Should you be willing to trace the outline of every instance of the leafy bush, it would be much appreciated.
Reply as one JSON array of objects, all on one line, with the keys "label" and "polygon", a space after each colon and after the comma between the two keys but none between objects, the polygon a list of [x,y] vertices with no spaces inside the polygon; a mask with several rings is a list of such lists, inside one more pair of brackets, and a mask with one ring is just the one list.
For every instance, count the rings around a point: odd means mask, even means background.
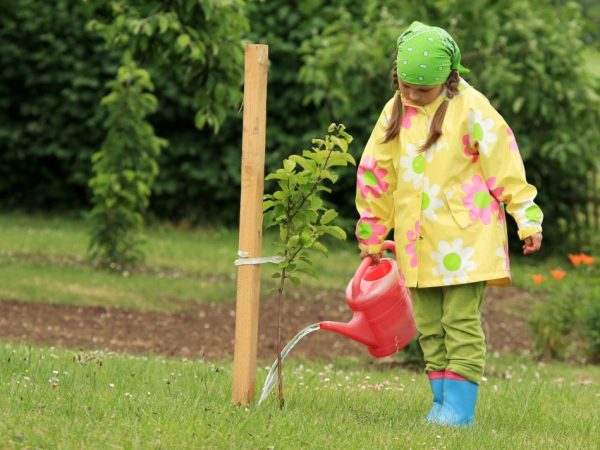
[{"label": "leafy bush", "polygon": [[[546,215],[545,237],[555,247],[582,238],[583,201],[589,193],[588,173],[594,171],[600,144],[598,88],[581,68],[586,29],[580,8],[573,2],[499,0],[431,2],[379,0],[314,0],[292,3],[285,0],[215,2],[211,0],[166,2],[111,2],[78,2],[59,0],[51,5],[25,0],[0,15],[0,120],[0,200],[36,206],[80,207],[85,204],[90,155],[102,143],[100,98],[104,95],[104,83],[113,77],[121,52],[129,48],[151,75],[161,107],[151,120],[158,134],[170,141],[169,150],[158,157],[161,170],[153,188],[152,210],[164,217],[236,224],[239,196],[241,115],[242,39],[268,44],[270,60],[266,164],[268,171],[332,122],[343,122],[355,139],[352,154],[358,158],[380,111],[392,92],[388,78],[397,35],[415,18],[449,29],[464,50],[464,62],[472,71],[465,78],[488,97],[516,131],[530,181],[539,188],[539,202]],[[330,198],[342,217],[354,223],[354,173],[346,167]],[[94,18],[93,29],[101,32],[114,47],[104,49],[97,33],[84,26]]]},{"label": "leafy bush", "polygon": [[113,77],[118,65],[118,55],[105,48],[101,38],[86,31],[85,24],[91,17],[105,14],[100,5],[105,2],[77,2],[64,0],[49,2],[24,1],[4,3],[0,11],[0,125],[0,201],[6,206],[73,209],[88,205],[85,187],[91,175],[90,156],[101,144],[103,137],[102,123],[103,111],[98,106],[104,94],[104,84]]},{"label": "leafy bush", "polygon": [[532,329],[535,349],[539,357],[546,359],[573,360],[583,362],[600,360],[600,288],[593,280],[598,277],[598,273],[590,267],[577,269],[577,273],[569,273],[559,284],[551,282],[542,290],[544,298],[537,303],[529,320]]},{"label": "leafy bush", "polygon": [[589,300],[587,306],[583,309],[582,330],[582,334],[590,346],[590,352],[592,360],[596,362],[600,362],[600,289],[596,289],[594,297]]},{"label": "leafy bush", "polygon": [[166,141],[155,136],[152,126],[145,121],[146,116],[155,110],[157,105],[156,98],[151,93],[153,86],[146,71],[138,68],[133,60],[129,59],[118,70],[117,78],[108,84],[112,92],[101,101],[109,113],[105,123],[108,132],[101,150],[93,155],[93,168],[95,175],[90,181],[94,207],[91,213],[92,231],[90,250],[92,258],[98,260],[100,264],[120,271],[131,265],[141,261],[144,257],[139,248],[144,220],[144,215],[148,205],[152,184],[158,172],[156,160],[161,148],[166,145]]}]

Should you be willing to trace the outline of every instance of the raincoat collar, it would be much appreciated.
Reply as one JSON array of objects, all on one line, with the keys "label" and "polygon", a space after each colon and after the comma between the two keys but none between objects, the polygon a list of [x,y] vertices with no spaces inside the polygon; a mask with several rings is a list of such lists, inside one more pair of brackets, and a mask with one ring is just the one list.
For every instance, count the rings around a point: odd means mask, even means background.
[{"label": "raincoat collar", "polygon": [[439,106],[443,101],[448,100],[446,93],[447,91],[445,86],[442,91],[435,100],[428,104],[421,106],[413,103],[407,99],[401,94],[401,99],[404,106],[414,108],[430,116],[433,116],[437,110]]}]

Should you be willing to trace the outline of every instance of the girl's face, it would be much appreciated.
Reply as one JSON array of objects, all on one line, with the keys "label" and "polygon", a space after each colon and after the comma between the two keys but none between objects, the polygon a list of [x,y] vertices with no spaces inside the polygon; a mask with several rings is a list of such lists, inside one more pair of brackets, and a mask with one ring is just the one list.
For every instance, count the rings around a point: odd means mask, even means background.
[{"label": "girl's face", "polygon": [[443,84],[435,85],[415,85],[398,80],[401,93],[402,93],[403,97],[416,105],[423,106],[432,102],[439,96],[443,89]]}]

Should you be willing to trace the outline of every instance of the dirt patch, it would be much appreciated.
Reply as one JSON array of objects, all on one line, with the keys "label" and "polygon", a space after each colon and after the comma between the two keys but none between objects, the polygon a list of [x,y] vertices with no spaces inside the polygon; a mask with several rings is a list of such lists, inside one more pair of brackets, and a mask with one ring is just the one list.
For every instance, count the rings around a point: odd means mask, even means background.
[{"label": "dirt patch", "polygon": [[[72,306],[28,303],[11,300],[0,300],[0,338],[27,343],[38,343],[85,349],[98,349],[137,354],[159,354],[194,358],[217,359],[232,357],[235,328],[235,303],[212,305],[192,304],[181,314],[136,311],[117,308]],[[527,351],[531,349],[531,340],[525,319],[533,298],[528,292],[517,288],[490,288],[487,293],[483,319],[489,349],[500,353]],[[341,291],[311,291],[303,290],[301,294],[284,302],[283,313],[283,329],[284,343],[305,326],[324,320],[349,322],[351,315]],[[294,355],[310,359],[327,359],[337,355],[364,355],[367,351],[362,345],[331,332],[323,331],[308,336],[294,350]],[[267,297],[261,301],[259,327],[258,358],[271,360],[275,355],[277,312],[275,297]]]}]

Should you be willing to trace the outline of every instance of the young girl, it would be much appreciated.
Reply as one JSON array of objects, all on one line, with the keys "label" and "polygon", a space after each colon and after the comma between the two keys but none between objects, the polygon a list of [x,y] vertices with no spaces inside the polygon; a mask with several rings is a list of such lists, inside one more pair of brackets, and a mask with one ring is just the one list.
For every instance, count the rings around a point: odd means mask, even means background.
[{"label": "young girl", "polygon": [[457,44],[445,30],[415,22],[397,40],[397,59],[392,72],[396,94],[385,106],[365,148],[358,171],[356,203],[360,216],[356,231],[362,258],[368,255],[378,262],[385,236],[393,227],[399,265],[412,296],[414,314],[433,395],[433,405],[427,416],[428,421],[447,425],[472,426],[479,382],[483,373],[486,348],[480,318],[480,311],[486,284],[510,284],[510,275],[505,212],[504,207],[515,219],[525,255],[540,249],[542,212],[534,202],[536,188],[526,182],[524,167],[512,130],[484,96],[458,75],[469,71],[460,64],[461,55]]}]

